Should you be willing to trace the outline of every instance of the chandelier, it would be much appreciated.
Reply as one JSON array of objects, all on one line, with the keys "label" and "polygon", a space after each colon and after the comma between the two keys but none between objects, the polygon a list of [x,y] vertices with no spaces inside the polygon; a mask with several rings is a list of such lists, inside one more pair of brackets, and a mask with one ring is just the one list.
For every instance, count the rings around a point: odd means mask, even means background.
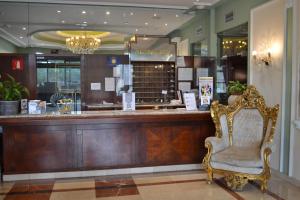
[{"label": "chandelier", "polygon": [[67,38],[66,39],[66,44],[67,48],[75,54],[91,54],[100,47],[101,40],[98,38],[90,36],[85,33],[81,36],[75,36]]}]

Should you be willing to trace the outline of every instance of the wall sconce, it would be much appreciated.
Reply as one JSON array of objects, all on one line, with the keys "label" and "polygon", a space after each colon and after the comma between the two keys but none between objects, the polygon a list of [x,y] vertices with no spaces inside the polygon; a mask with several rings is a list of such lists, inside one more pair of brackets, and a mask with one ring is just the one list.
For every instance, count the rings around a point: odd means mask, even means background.
[{"label": "wall sconce", "polygon": [[267,51],[266,53],[261,53],[259,54],[255,51],[253,51],[252,54],[253,60],[258,64],[263,63],[267,66],[269,66],[271,63],[272,62],[271,51]]}]

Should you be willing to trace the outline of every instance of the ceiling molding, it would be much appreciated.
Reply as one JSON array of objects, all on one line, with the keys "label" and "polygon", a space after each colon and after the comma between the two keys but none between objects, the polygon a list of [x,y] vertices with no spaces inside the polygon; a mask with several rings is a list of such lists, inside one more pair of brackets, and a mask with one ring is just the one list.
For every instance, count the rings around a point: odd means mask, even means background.
[{"label": "ceiling molding", "polygon": [[26,47],[26,43],[20,40],[13,35],[8,32],[4,29],[0,27],[0,36],[6,40],[10,42],[16,46],[22,47]]},{"label": "ceiling molding", "polygon": [[38,3],[57,4],[64,4],[83,5],[88,5],[107,6],[127,7],[152,8],[171,9],[184,10],[191,8],[188,6],[178,6],[164,5],[150,4],[146,4],[126,3],[120,3],[106,2],[86,1],[80,0],[82,1],[62,0],[0,0],[1,3],[1,1],[10,2],[14,2],[33,3]]}]

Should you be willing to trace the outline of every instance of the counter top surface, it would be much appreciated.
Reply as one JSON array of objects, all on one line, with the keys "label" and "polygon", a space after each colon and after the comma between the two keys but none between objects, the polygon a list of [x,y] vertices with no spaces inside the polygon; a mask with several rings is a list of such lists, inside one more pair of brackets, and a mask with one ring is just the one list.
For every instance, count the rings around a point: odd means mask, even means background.
[{"label": "counter top surface", "polygon": [[62,114],[58,112],[54,112],[42,114],[20,114],[16,115],[0,116],[0,122],[2,118],[3,119],[14,119],[31,118],[35,119],[44,118],[72,118],[99,117],[108,117],[129,116],[141,116],[148,115],[146,116],[161,115],[177,115],[190,114],[194,114],[209,113],[209,111],[198,111],[200,110],[192,111],[188,111],[184,108],[179,108],[181,109],[171,109],[151,110],[147,110],[125,111],[116,110],[108,111],[80,111],[72,112],[68,114]]},{"label": "counter top surface", "polygon": [[[150,107],[148,108],[155,107],[183,107],[186,105],[182,104],[136,104],[136,107]],[[122,104],[86,104],[88,105],[84,105],[88,108],[105,108],[109,107],[114,108],[122,108]]]}]

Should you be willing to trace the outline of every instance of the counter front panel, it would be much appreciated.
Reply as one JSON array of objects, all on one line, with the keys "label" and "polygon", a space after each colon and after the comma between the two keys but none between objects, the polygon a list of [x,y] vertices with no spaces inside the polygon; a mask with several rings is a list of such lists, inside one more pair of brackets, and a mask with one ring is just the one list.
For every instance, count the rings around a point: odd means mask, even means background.
[{"label": "counter front panel", "polygon": [[0,117],[0,123],[3,127],[4,165],[4,174],[36,173],[101,169],[108,169],[134,167],[140,167],[183,164],[201,163],[206,151],[204,144],[205,138],[214,134],[214,126],[209,112],[203,112],[197,111],[191,112],[174,110],[162,111],[148,111],[146,110],[129,113],[120,111],[104,112],[84,112],[80,114],[72,115],[55,115]]}]

